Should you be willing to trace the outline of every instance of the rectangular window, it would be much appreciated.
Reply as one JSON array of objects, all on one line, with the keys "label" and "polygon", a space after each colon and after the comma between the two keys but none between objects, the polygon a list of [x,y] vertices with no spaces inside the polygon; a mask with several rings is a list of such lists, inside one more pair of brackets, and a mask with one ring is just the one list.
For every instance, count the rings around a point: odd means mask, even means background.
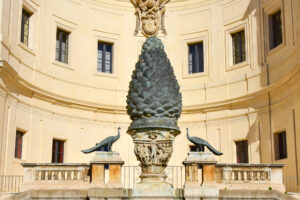
[{"label": "rectangular window", "polygon": [[244,30],[231,34],[232,40],[233,59],[233,64],[237,64],[245,61],[246,60],[245,41],[245,31]]},{"label": "rectangular window", "polygon": [[274,144],[275,150],[275,159],[277,160],[287,158],[287,153],[286,136],[286,131],[282,131],[284,132],[275,133],[274,141],[275,145]]},{"label": "rectangular window", "polygon": [[15,158],[17,158],[21,159],[22,157],[22,151],[23,137],[24,133],[18,130],[16,130],[16,134],[15,149]]},{"label": "rectangular window", "polygon": [[57,29],[56,38],[56,60],[64,63],[68,63],[68,52],[69,34],[71,34],[67,32],[59,29]]},{"label": "rectangular window", "polygon": [[31,14],[24,9],[22,9],[22,13],[21,26],[21,42],[28,46],[29,36],[29,23]]},{"label": "rectangular window", "polygon": [[250,162],[248,160],[248,141],[246,140],[242,140],[244,141],[237,141],[236,144],[236,151],[237,159],[237,163],[246,163]]},{"label": "rectangular window", "polygon": [[64,141],[58,140],[53,140],[52,153],[52,163],[63,163],[64,159]]},{"label": "rectangular window", "polygon": [[270,40],[270,49],[272,49],[276,47],[282,43],[282,27],[281,14],[281,10],[280,10],[275,13],[269,16],[270,24],[270,32],[269,36]]},{"label": "rectangular window", "polygon": [[100,42],[98,42],[97,60],[97,72],[112,73],[112,54],[113,44],[106,43]]},{"label": "rectangular window", "polygon": [[200,43],[190,44],[188,45],[189,51],[188,59],[189,65],[189,74],[195,73],[204,72],[204,57],[203,46],[203,42],[198,42]]}]

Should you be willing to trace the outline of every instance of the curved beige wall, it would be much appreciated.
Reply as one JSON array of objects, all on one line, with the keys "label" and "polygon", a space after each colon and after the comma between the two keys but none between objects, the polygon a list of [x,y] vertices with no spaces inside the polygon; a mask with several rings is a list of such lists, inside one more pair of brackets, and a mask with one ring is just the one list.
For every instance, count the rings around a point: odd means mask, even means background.
[{"label": "curved beige wall", "polygon": [[[80,150],[89,147],[109,135],[116,134],[117,127],[121,126],[122,138],[113,146],[114,150],[119,151],[126,165],[137,165],[134,155],[132,139],[126,133],[130,121],[125,108],[127,91],[132,72],[145,39],[142,35],[134,36],[135,22],[134,8],[127,0],[54,0],[50,1],[32,0],[2,1],[1,32],[0,103],[0,108],[2,120],[0,134],[0,174],[22,174],[19,162],[51,162],[52,138],[66,140],[65,162],[89,162],[92,155],[83,155]],[[299,19],[300,2],[290,0],[266,0],[262,1],[238,0],[173,0],[167,5],[165,21],[168,36],[159,35],[165,45],[165,49],[172,64],[183,94],[183,112],[179,122],[180,127],[183,132],[175,141],[174,151],[170,165],[180,165],[187,155],[189,142],[185,139],[185,128],[189,126],[191,134],[202,137],[225,153],[219,158],[219,162],[236,162],[236,151],[234,142],[243,139],[248,139],[249,161],[253,163],[268,162],[281,162],[287,164],[285,173],[291,175],[300,174],[300,169],[293,168],[295,159],[296,150],[294,140],[300,128],[294,124],[300,123],[299,85],[299,50],[300,26],[296,19]],[[283,44],[270,51],[268,47],[268,36],[267,15],[280,8],[283,14]],[[98,40],[114,42],[113,74],[96,73],[96,53]],[[202,40],[204,44],[205,72],[197,74],[188,74],[187,44]],[[57,26],[70,32],[70,63],[66,65],[55,61],[55,39]],[[245,28],[246,38],[246,61],[238,65],[232,65],[230,33]],[[22,6],[34,12],[30,29],[31,38],[28,48],[20,42],[20,23]],[[274,157],[273,133],[287,130],[288,159],[276,161]],[[25,130],[22,161],[14,158],[15,129]],[[300,135],[295,139],[300,145]]]}]

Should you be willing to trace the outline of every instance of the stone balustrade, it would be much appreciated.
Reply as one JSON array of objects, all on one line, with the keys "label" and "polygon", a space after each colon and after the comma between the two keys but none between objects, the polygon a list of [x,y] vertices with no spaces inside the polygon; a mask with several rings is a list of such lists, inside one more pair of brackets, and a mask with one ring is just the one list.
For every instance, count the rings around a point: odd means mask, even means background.
[{"label": "stone balustrade", "polygon": [[33,188],[35,189],[40,188],[45,188],[53,189],[57,188],[75,186],[75,185],[80,186],[88,185],[90,182],[90,178],[89,174],[90,164],[80,163],[76,164],[70,163],[66,164],[58,163],[23,163],[22,165],[24,169],[24,174],[23,185],[21,189],[22,191],[27,190]]},{"label": "stone balustrade", "polygon": [[282,181],[282,172],[283,164],[216,164],[216,181],[218,184],[220,189],[245,189],[245,188],[249,189],[278,190],[284,192],[285,188]]}]

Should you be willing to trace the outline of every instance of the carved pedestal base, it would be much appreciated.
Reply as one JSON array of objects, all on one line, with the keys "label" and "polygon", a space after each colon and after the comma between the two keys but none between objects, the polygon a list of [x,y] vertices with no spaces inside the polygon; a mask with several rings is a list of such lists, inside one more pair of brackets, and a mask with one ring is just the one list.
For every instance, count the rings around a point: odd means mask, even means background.
[{"label": "carved pedestal base", "polygon": [[160,196],[171,196],[173,191],[171,185],[166,182],[165,168],[167,167],[167,164],[171,156],[172,152],[173,141],[178,132],[167,130],[139,130],[137,131],[129,131],[129,134],[131,134],[135,145],[135,149],[134,151],[137,158],[140,162],[141,170],[142,168],[141,181],[137,185],[134,191],[135,196],[151,195]]}]

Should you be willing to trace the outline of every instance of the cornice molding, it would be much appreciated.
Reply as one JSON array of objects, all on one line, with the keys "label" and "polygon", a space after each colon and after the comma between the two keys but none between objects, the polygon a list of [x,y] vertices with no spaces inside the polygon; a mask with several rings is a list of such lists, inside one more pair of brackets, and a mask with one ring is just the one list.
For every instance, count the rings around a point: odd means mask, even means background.
[{"label": "cornice molding", "polygon": [[[3,81],[8,81],[11,86],[15,87],[14,89],[20,93],[31,98],[36,98],[53,104],[57,104],[62,105],[68,107],[90,111],[117,114],[126,114],[125,106],[108,105],[84,101],[79,101],[81,100],[66,97],[49,92],[37,87],[26,81],[15,72],[13,68],[9,66],[7,62],[2,60],[0,63],[0,76]],[[265,95],[269,92],[276,93],[276,88],[283,87],[291,81],[300,81],[300,63],[298,63],[293,69],[279,80],[264,88],[256,92],[235,98],[225,100],[221,101],[202,104],[190,106],[183,106],[182,114],[191,114],[211,112],[211,111],[228,110],[232,109],[235,107],[241,107],[241,105],[245,105],[247,107],[255,102],[257,98],[263,97]],[[15,95],[11,94],[8,88],[0,85],[1,88],[8,93],[10,97],[19,98]]]}]

